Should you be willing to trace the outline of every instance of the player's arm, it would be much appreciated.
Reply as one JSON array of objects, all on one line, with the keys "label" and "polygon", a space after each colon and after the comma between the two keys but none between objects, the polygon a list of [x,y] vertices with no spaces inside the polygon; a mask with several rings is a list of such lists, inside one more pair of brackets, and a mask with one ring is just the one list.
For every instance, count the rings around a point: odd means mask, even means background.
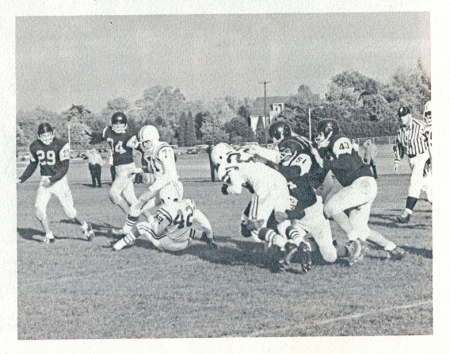
[{"label": "player's arm", "polygon": [[30,153],[31,156],[30,161],[27,167],[21,176],[17,179],[17,183],[21,183],[25,182],[28,178],[32,176],[36,169],[39,163],[37,156],[31,152]]},{"label": "player's arm", "polygon": [[56,182],[62,178],[67,174],[69,167],[69,162],[70,152],[69,145],[70,144],[66,143],[59,153],[60,163],[58,171],[54,175],[49,178],[50,183],[52,183]]},{"label": "player's arm", "polygon": [[139,146],[139,142],[136,136],[137,135],[134,135],[127,141],[126,146],[130,147],[134,149],[137,149]]},{"label": "player's arm", "polygon": [[251,146],[251,148],[249,148],[249,153],[252,153],[256,155],[256,154],[265,159],[277,164],[279,161],[280,154],[279,151],[265,148],[260,146]]},{"label": "player's arm", "polygon": [[158,191],[165,186],[171,182],[178,180],[178,176],[176,168],[175,155],[173,149],[168,146],[163,148],[162,148],[158,155],[159,158],[162,164],[162,167],[164,171],[163,175],[157,177],[153,184],[149,187],[149,191],[153,192]]},{"label": "player's arm", "polygon": [[201,239],[200,240],[207,243],[209,247],[216,249],[219,249],[219,245],[215,241],[211,225],[209,221],[205,215],[199,210],[195,209],[193,214],[192,221],[199,225],[204,231],[204,234],[203,234]]},{"label": "player's arm", "polygon": [[90,132],[86,130],[85,129],[86,136],[87,134],[90,138],[89,144],[93,145],[98,144],[105,140],[106,140],[106,132],[108,128],[107,126],[101,133],[99,132]]},{"label": "player's arm", "polygon": [[228,194],[241,194],[242,190],[242,185],[244,182],[240,176],[238,169],[237,169],[233,167],[226,173],[226,177],[224,181],[228,185],[227,190]]}]

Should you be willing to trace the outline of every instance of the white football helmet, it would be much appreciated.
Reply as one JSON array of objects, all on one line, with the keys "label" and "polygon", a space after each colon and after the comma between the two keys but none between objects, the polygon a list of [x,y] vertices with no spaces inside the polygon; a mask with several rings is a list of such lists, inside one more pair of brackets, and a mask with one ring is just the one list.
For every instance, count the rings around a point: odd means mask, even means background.
[{"label": "white football helmet", "polygon": [[159,133],[156,127],[152,125],[147,125],[143,127],[139,131],[138,135],[138,139],[142,148],[145,152],[151,153],[156,147],[158,143],[160,138]]},{"label": "white football helmet", "polygon": [[429,124],[431,123],[432,115],[432,102],[430,99],[425,105],[423,114],[423,118],[425,122]]},{"label": "white football helmet", "polygon": [[168,184],[160,190],[159,195],[159,197],[161,201],[161,203],[166,203],[170,201],[178,201],[180,198],[179,194],[177,190],[173,184]]},{"label": "white football helmet", "polygon": [[225,143],[218,143],[218,144],[214,146],[211,152],[211,159],[214,164],[218,167],[221,163],[226,162],[229,153],[233,152],[234,150],[231,146]]}]

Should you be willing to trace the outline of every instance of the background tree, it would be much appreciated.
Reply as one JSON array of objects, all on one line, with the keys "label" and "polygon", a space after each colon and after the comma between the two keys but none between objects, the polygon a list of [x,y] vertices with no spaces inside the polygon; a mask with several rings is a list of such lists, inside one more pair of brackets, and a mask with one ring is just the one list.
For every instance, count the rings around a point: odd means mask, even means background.
[{"label": "background tree", "polygon": [[[255,134],[257,139],[257,142],[260,144],[264,144],[266,141],[266,131],[264,127],[263,117],[261,115],[258,119],[257,125],[255,130]],[[267,135],[267,139],[270,139],[269,135],[268,137]]]},{"label": "background tree", "polygon": [[256,135],[248,124],[247,120],[242,117],[235,117],[229,122],[225,124],[225,131],[229,134],[230,142],[234,144],[240,144],[244,142],[255,141],[257,140]]},{"label": "background tree", "polygon": [[185,112],[182,112],[179,123],[177,131],[178,131],[178,144],[181,146],[186,146],[186,134],[187,126],[186,116]]},{"label": "background tree", "polygon": [[191,112],[189,110],[189,112],[186,119],[186,133],[185,138],[186,146],[193,146],[197,143],[196,136],[195,120]]}]

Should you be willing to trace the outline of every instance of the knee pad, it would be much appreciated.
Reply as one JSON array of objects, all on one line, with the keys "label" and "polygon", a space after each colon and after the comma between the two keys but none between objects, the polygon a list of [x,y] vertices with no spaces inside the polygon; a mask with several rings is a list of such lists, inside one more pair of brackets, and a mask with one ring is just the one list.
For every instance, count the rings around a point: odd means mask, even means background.
[{"label": "knee pad", "polygon": [[75,219],[75,218],[77,214],[77,212],[75,208],[73,207],[69,208],[64,208],[65,215],[70,219]]},{"label": "knee pad", "polygon": [[35,212],[36,218],[40,221],[44,220],[47,217],[46,212],[46,211],[41,209],[41,208],[36,207]]}]

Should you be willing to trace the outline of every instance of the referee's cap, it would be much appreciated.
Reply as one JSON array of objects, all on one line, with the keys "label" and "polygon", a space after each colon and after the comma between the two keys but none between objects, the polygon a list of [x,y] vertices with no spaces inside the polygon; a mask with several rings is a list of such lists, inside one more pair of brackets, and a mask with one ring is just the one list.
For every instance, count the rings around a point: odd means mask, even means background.
[{"label": "referee's cap", "polygon": [[401,107],[400,107],[398,111],[398,115],[399,117],[406,116],[406,115],[411,113],[410,109],[408,107],[404,106],[403,106]]}]

